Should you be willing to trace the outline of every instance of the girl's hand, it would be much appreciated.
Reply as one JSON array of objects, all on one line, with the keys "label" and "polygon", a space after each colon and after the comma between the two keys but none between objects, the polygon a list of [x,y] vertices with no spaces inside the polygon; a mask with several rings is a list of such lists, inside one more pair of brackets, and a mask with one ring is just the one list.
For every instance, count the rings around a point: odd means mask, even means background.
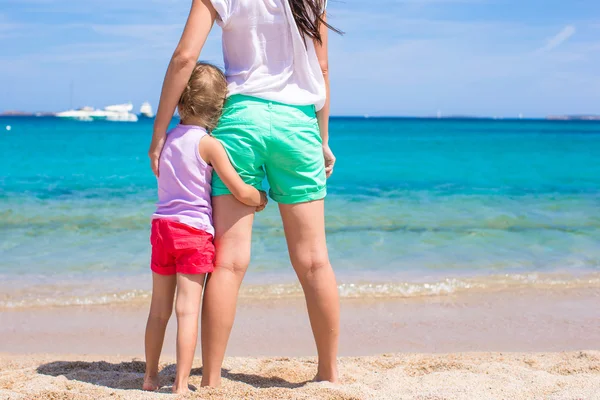
[{"label": "girl's hand", "polygon": [[162,133],[163,134],[155,133],[153,136],[152,140],[148,154],[150,161],[151,168],[155,176],[158,177],[159,175],[159,161],[162,150],[166,141],[166,132]]},{"label": "girl's hand", "polygon": [[335,161],[336,163],[336,158],[333,153],[329,146],[330,145],[323,145],[323,154],[325,163],[325,167],[326,177],[329,178],[332,174],[334,169]]},{"label": "girl's hand", "polygon": [[266,193],[263,191],[258,191],[260,192],[261,200],[261,204],[256,208],[256,212],[260,212],[264,210],[266,207],[268,203],[268,199]]}]

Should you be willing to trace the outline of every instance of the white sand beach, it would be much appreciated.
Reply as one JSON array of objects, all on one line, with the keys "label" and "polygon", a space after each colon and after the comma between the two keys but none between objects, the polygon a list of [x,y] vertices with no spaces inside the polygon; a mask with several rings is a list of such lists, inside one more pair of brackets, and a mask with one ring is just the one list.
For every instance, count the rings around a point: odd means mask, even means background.
[{"label": "white sand beach", "polygon": [[[315,360],[310,358],[228,358],[225,363],[223,387],[219,389],[200,389],[201,369],[197,363],[189,383],[197,388],[186,396],[178,398],[227,399],[336,399],[340,400],[377,399],[524,399],[600,399],[600,351],[585,351],[566,353],[482,353],[430,355],[420,354],[401,354],[341,359],[341,385],[310,382],[315,368]],[[139,360],[117,357],[27,355],[21,356],[1,355],[0,360],[0,398],[8,399],[163,399],[176,397],[169,394],[169,386],[174,378],[174,365],[169,361],[162,365],[161,382],[164,386],[159,393],[148,393],[138,390],[143,380],[144,364]]]}]

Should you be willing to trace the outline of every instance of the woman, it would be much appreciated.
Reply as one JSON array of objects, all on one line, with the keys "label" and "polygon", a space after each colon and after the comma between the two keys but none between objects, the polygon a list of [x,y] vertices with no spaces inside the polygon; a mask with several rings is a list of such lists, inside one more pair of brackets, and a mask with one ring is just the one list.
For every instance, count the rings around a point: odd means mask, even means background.
[{"label": "woman", "polygon": [[[193,0],[191,11],[179,44],[174,53],[166,74],[149,154],[153,171],[158,175],[158,161],[172,115],[215,20],[223,29],[223,48],[229,92],[223,115],[213,136],[221,141],[238,172],[245,182],[259,188],[266,176],[270,186],[270,196],[278,202],[292,264],[303,288],[318,353],[318,370],[315,379],[333,382],[338,380],[337,355],[339,328],[339,302],[336,281],[327,253],[324,220],[324,198],[326,194],[326,180],[333,172],[335,158],[328,144],[329,92],[327,41],[327,25],[324,0]],[[203,386],[220,386],[221,368],[234,319],[239,288],[250,261],[251,235],[255,209],[238,202],[227,190],[218,177],[213,176],[213,222],[215,227],[216,269],[207,281],[202,313]]]}]

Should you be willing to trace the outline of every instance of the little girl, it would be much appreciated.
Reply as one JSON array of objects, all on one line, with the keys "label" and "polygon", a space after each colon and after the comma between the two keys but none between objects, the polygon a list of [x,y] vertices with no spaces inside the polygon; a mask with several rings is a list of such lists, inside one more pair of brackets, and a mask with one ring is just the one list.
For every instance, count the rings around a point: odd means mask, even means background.
[{"label": "little girl", "polygon": [[261,211],[267,203],[266,194],[244,183],[233,167],[223,146],[206,132],[214,129],[221,114],[227,90],[226,77],[217,67],[204,63],[198,63],[195,68],[178,104],[178,109],[182,122],[169,132],[159,161],[158,198],[157,210],[153,215],[151,238],[152,249],[151,266],[153,273],[153,288],[151,306],[145,334],[146,369],[143,390],[159,390],[158,365],[167,323],[172,313],[175,291],[177,292],[175,306],[177,321],[177,370],[173,390],[174,394],[188,392],[188,381],[194,357],[197,339],[198,319],[205,274],[213,272],[215,249],[213,243],[214,229],[212,223],[211,190],[211,176],[213,168],[238,200]]}]

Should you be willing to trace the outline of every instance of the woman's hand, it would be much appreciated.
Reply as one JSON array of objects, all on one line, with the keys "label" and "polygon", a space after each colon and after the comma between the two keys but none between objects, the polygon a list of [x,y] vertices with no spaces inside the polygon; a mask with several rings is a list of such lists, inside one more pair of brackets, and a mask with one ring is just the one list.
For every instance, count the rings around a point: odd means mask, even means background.
[{"label": "woman's hand", "polygon": [[166,141],[166,132],[160,133],[155,132],[152,138],[152,141],[148,153],[150,160],[150,164],[153,172],[156,177],[160,176],[159,175],[159,161],[162,150]]},{"label": "woman's hand", "polygon": [[324,158],[325,166],[326,177],[329,178],[332,174],[334,169],[335,161],[336,163],[336,158],[333,153],[329,146],[330,145],[323,145],[323,154]]}]

